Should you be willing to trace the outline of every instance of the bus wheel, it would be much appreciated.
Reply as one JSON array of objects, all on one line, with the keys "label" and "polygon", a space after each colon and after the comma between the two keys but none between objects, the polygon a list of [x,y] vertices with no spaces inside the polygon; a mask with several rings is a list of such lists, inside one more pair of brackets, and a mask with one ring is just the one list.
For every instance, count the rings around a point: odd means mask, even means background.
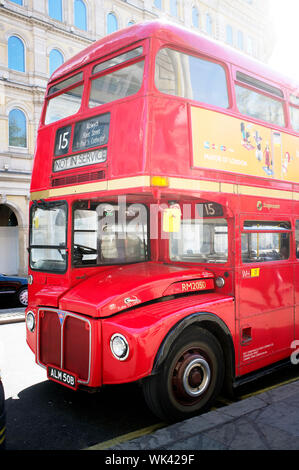
[{"label": "bus wheel", "polygon": [[190,417],[204,411],[208,408],[219,393],[223,383],[224,371],[223,365],[224,361],[222,350],[217,339],[208,331],[197,327],[187,330],[174,342],[160,371],[156,374],[149,377],[145,380],[143,389],[146,402],[153,412],[162,419],[169,421],[176,421]]}]

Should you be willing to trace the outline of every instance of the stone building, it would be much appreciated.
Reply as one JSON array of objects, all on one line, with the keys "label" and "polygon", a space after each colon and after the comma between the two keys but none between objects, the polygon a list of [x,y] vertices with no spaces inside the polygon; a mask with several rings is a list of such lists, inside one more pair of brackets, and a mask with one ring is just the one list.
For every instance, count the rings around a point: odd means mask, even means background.
[{"label": "stone building", "polygon": [[268,0],[0,0],[0,254],[0,273],[26,275],[27,267],[29,189],[36,134],[47,81],[52,72],[62,63],[94,41],[112,32],[137,22],[161,18],[177,22],[189,28],[225,42],[265,62],[271,54],[273,44],[271,33],[268,26]]}]

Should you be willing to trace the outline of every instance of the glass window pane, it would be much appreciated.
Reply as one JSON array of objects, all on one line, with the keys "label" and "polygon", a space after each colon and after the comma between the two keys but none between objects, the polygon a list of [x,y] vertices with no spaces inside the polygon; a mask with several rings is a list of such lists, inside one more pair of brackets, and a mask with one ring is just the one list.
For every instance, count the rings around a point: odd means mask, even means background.
[{"label": "glass window pane", "polygon": [[270,262],[289,258],[290,248],[290,233],[243,233],[241,238],[242,248],[242,259],[243,263]]},{"label": "glass window pane", "polygon": [[285,124],[283,106],[282,102],[276,100],[254,91],[247,88],[236,85],[235,87],[236,91],[236,95],[237,103],[238,108],[241,113],[252,117],[258,119],[283,127]]},{"label": "glass window pane", "polygon": [[27,131],[26,118],[24,114],[21,110],[17,109],[13,109],[9,114],[9,145],[17,147],[27,147]]},{"label": "glass window pane", "polygon": [[292,127],[295,131],[299,132],[299,108],[296,108],[292,106],[290,106],[290,110],[291,122]]},{"label": "glass window pane", "polygon": [[162,9],[162,0],[154,0],[154,4],[156,8],[161,9]]},{"label": "glass window pane", "polygon": [[77,28],[82,30],[87,31],[87,16],[86,7],[83,1],[81,0],[75,0],[74,3],[74,23]]},{"label": "glass window pane", "polygon": [[114,264],[138,262],[146,260],[148,256],[147,249],[148,241],[147,218],[147,210],[145,206],[141,204],[133,204],[128,206],[125,204],[118,205],[91,203],[89,209],[86,203],[79,203],[74,212],[73,259],[73,263],[77,266],[85,266],[107,264]]},{"label": "glass window pane", "polygon": [[67,259],[66,246],[67,210],[66,205],[62,204],[57,205],[53,204],[52,206],[36,207],[32,208],[31,217],[30,244],[30,265],[32,269],[47,271],[63,272],[66,268]]},{"label": "glass window pane", "polygon": [[83,92],[83,84],[82,86],[76,87],[68,91],[50,99],[48,102],[45,120],[45,124],[49,124],[74,114],[80,109]]},{"label": "glass window pane", "polygon": [[178,9],[177,0],[170,0],[170,11],[171,15],[176,17],[177,15],[178,17]]},{"label": "glass window pane", "polygon": [[95,74],[101,71],[106,70],[112,67],[142,55],[143,50],[142,46],[137,48],[133,49],[123,54],[117,56],[109,60],[103,62],[97,65],[93,68],[92,73]]},{"label": "glass window pane", "polygon": [[242,50],[244,49],[244,38],[243,33],[242,31],[238,31],[237,39],[238,43],[238,48]]},{"label": "glass window pane", "polygon": [[228,231],[226,219],[216,218],[211,220],[203,219],[188,220],[184,218],[181,222],[180,232],[170,234],[170,259],[174,261],[178,261],[198,263],[226,263],[228,256]]},{"label": "glass window pane", "polygon": [[23,0],[10,0],[10,1],[19,5],[23,5]]},{"label": "glass window pane", "polygon": [[118,22],[116,17],[113,13],[109,13],[107,19],[107,34],[110,34],[117,31],[118,29]]},{"label": "glass window pane", "polygon": [[218,64],[172,50],[166,48],[159,51],[156,58],[155,83],[158,90],[164,93],[191,99],[224,108],[229,106],[226,76],[224,69]]},{"label": "glass window pane", "polygon": [[274,230],[278,231],[291,230],[291,223],[287,221],[244,221],[244,230],[267,231],[274,231]]},{"label": "glass window pane", "polygon": [[123,98],[130,96],[136,93],[140,90],[143,81],[144,61],[142,61],[127,67],[124,67],[109,74],[104,75],[93,80],[92,81],[89,103],[89,107],[94,107]]},{"label": "glass window pane", "polygon": [[49,15],[50,17],[59,21],[62,21],[62,0],[48,0],[48,9]]},{"label": "glass window pane", "polygon": [[18,71],[25,72],[25,55],[24,46],[23,42],[19,38],[15,36],[11,36],[8,40],[8,68]]},{"label": "glass window pane", "polygon": [[233,45],[233,31],[231,25],[227,25],[226,28],[226,41],[229,45]]},{"label": "glass window pane", "polygon": [[290,102],[295,105],[299,106],[299,96],[294,95],[290,95]]},{"label": "glass window pane", "polygon": [[49,69],[50,75],[61,65],[62,65],[64,60],[62,55],[58,50],[54,49],[52,49],[49,56]]},{"label": "glass window pane", "polygon": [[207,34],[211,36],[213,31],[212,24],[212,20],[210,15],[208,14],[206,14],[206,30]]},{"label": "glass window pane", "polygon": [[69,87],[74,84],[81,81],[83,78],[83,73],[81,72],[77,74],[72,76],[71,77],[56,84],[49,88],[48,95],[55,93],[65,88]]},{"label": "glass window pane", "polygon": [[194,27],[199,28],[199,16],[198,9],[195,7],[193,7],[192,10],[192,22]]}]

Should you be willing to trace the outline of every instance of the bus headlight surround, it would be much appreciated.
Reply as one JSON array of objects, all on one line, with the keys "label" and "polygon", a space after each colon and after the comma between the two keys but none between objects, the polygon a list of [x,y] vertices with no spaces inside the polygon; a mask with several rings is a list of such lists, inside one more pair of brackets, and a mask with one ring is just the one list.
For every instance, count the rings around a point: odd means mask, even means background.
[{"label": "bus headlight surround", "polygon": [[115,358],[121,361],[123,361],[128,357],[129,351],[129,346],[128,342],[124,336],[122,334],[116,333],[117,334],[113,334],[110,340],[110,348],[112,353]]},{"label": "bus headlight surround", "polygon": [[26,315],[26,325],[29,331],[34,332],[35,326],[35,316],[33,312],[32,311],[28,311]]}]

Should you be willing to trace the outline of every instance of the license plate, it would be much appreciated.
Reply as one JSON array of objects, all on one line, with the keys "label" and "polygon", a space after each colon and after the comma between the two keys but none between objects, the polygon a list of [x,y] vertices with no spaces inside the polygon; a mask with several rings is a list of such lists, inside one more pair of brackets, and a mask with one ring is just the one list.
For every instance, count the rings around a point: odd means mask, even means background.
[{"label": "license plate", "polygon": [[77,376],[61,369],[52,366],[48,366],[47,370],[47,374],[49,379],[62,384],[68,387],[73,389],[77,389]]}]

